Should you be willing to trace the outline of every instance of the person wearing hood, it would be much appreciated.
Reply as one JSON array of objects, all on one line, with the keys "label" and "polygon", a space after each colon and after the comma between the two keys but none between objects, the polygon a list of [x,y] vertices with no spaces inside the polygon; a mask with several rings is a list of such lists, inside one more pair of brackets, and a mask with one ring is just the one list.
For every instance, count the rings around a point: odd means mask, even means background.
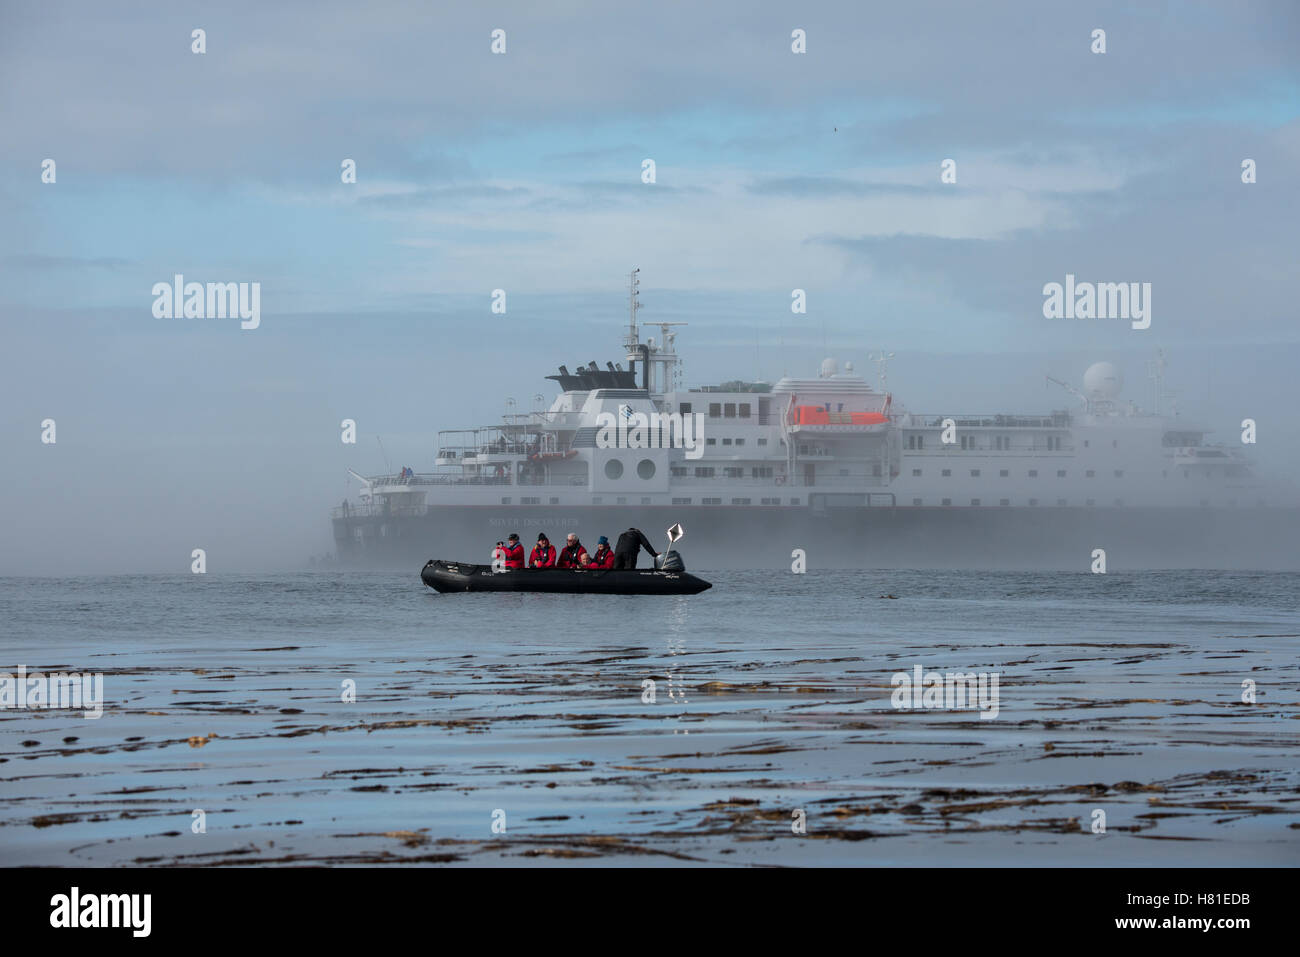
[{"label": "person wearing hood", "polygon": [[602,535],[598,539],[597,547],[590,557],[589,567],[596,569],[613,569],[615,560],[614,552],[609,546],[608,538]]},{"label": "person wearing hood", "polygon": [[556,551],[544,533],[539,533],[537,543],[530,554],[529,563],[529,568],[554,568],[556,563]]}]

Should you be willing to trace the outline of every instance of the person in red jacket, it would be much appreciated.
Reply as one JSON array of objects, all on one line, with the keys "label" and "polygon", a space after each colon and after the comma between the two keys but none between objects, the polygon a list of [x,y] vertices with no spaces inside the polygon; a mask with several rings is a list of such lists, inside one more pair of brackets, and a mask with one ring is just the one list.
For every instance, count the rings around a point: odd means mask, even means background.
[{"label": "person in red jacket", "polygon": [[537,543],[529,556],[529,568],[554,568],[556,561],[556,551],[544,533],[539,533]]},{"label": "person in red jacket", "polygon": [[607,536],[599,536],[597,547],[590,557],[589,567],[597,569],[613,569],[615,560],[614,554],[608,543]]},{"label": "person in red jacket", "polygon": [[497,551],[503,562],[503,568],[508,569],[524,569],[524,552],[523,547],[519,542],[517,533],[511,533],[506,543],[498,543]]},{"label": "person in red jacket", "polygon": [[584,560],[587,556],[587,552],[574,533],[568,533],[566,543],[559,556],[558,567],[563,568],[576,569],[584,566]]}]

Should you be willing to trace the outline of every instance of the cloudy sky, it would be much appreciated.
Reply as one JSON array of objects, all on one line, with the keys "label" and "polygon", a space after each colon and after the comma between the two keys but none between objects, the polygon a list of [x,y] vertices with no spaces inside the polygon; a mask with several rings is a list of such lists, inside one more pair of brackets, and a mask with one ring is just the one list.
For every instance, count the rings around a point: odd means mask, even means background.
[{"label": "cloudy sky", "polygon": [[[1261,420],[1260,461],[1293,468],[1300,333],[1297,225],[1300,219],[1300,10],[1295,3],[335,3],[0,3],[0,413],[8,490],[0,574],[96,567],[184,568],[196,540],[234,567],[287,566],[330,549],[326,510],[349,492],[346,467],[375,472],[390,464],[431,468],[434,431],[493,421],[510,395],[527,405],[559,362],[617,359],[629,269],[641,267],[643,318],[689,322],[678,338],[690,382],[811,372],[825,353],[852,360],[871,374],[870,351],[895,351],[888,384],[910,407],[1033,412],[1070,404],[1043,386],[1045,373],[1076,381],[1094,358],[1118,362],[1136,399],[1145,400],[1142,361],[1163,347],[1185,412],[1223,431],[1248,414]],[[1044,319],[1042,286],[1070,273],[1082,280],[1152,283],[1152,325]],[[259,281],[263,324],[154,318],[151,287],[179,272],[192,281]],[[341,418],[359,421],[359,446],[339,445]],[[58,446],[40,445],[40,420],[57,419]],[[807,290],[808,314],[790,313],[793,288]],[[507,314],[490,313],[490,292],[507,290]],[[356,161],[357,183],[340,182],[343,160]],[[792,53],[792,30],[805,30],[807,53]],[[206,31],[206,53],[192,53],[192,30]],[[940,182],[943,160],[954,160],[957,183]],[[56,161],[56,183],[41,182],[43,160]],[[506,53],[491,53],[494,29],[505,30]],[[1242,183],[1244,159],[1254,160],[1258,182]],[[655,161],[656,183],[641,182],[643,160]],[[1107,52],[1091,52],[1100,27]]]}]

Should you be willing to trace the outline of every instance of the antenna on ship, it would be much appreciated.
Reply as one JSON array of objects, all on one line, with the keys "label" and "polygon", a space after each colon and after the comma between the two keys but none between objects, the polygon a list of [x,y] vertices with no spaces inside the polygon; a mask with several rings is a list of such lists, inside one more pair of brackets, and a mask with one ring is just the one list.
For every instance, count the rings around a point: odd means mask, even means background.
[{"label": "antenna on ship", "polygon": [[1084,405],[1087,410],[1091,411],[1091,402],[1087,395],[1068,383],[1050,376],[1045,376],[1046,384],[1054,383],[1061,387],[1079,399]]},{"label": "antenna on ship", "polygon": [[1152,381],[1154,390],[1154,400],[1153,415],[1161,415],[1161,401],[1165,398],[1171,398],[1172,394],[1166,392],[1164,386],[1164,373],[1166,366],[1162,348],[1156,352],[1156,359],[1146,361],[1148,379]]},{"label": "antenna on ship", "polygon": [[639,267],[633,269],[629,276],[629,332],[626,346],[630,349],[634,348],[639,342],[636,313],[642,305],[638,302],[639,290],[639,282],[638,275],[640,271]]},{"label": "antenna on ship", "polygon": [[892,352],[886,353],[883,350],[869,358],[878,365],[879,392],[886,392],[887,376],[887,362],[896,355]]}]

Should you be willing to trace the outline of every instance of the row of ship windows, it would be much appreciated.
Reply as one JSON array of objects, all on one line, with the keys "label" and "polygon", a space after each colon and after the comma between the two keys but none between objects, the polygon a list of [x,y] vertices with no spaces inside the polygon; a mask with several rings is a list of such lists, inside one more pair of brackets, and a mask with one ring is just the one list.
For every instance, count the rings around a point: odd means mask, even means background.
[{"label": "row of ship windows", "polygon": [[[617,459],[610,459],[605,463],[604,473],[610,480],[617,480],[623,477],[624,471],[623,463]],[[653,478],[656,472],[656,466],[652,460],[644,459],[637,464],[637,473],[640,478],[647,481]],[[774,466],[754,466],[749,468],[751,477],[757,479],[774,477]],[[745,474],[745,467],[730,466],[721,468],[722,477],[733,479],[743,478]],[[694,468],[694,478],[713,478],[717,476],[717,468],[713,466],[698,466]],[[684,478],[689,474],[686,466],[670,466],[670,472],[673,478]],[[881,475],[881,466],[876,465],[873,470],[876,477]],[[849,476],[849,469],[840,469],[838,473],[842,476]]]},{"label": "row of ship windows", "polygon": [[[751,478],[772,478],[774,474],[773,466],[758,466],[750,468]],[[717,471],[715,467],[709,466],[698,466],[694,468],[694,478],[711,478],[716,477]],[[724,478],[744,478],[745,469],[741,467],[723,467],[721,471]],[[669,468],[672,476],[678,478],[686,477],[688,473],[687,467],[673,466]]]},{"label": "row of ship windows", "polygon": [[[981,477],[981,469],[970,469],[970,477]],[[912,469],[912,477],[922,477],[923,469]],[[999,471],[999,477],[1008,478],[1011,470],[1003,469]],[[951,469],[942,469],[940,474],[944,477],[949,477],[953,474]],[[1057,470],[1055,475],[1059,478],[1065,478],[1068,470]],[[1030,469],[1027,473],[1028,477],[1038,477],[1038,469]],[[1123,478],[1124,470],[1114,470],[1113,475],[1117,478]],[[1095,470],[1086,470],[1085,476],[1089,478],[1095,477]]]},{"label": "row of ship windows", "polygon": [[[783,503],[781,497],[764,497],[759,499],[759,506],[779,506]],[[730,499],[730,505],[745,506],[754,504],[753,499],[748,497],[736,497]],[[672,497],[671,504],[675,506],[688,506],[693,504],[692,497]],[[723,505],[722,497],[705,497],[700,500],[701,505]],[[542,500],[538,497],[521,497],[520,505],[540,505]],[[1066,498],[1058,498],[1055,503],[1057,507],[1066,507],[1070,504]],[[798,506],[802,503],[799,497],[793,497],[787,500],[790,506]],[[973,498],[969,500],[970,506],[979,507],[983,504],[981,498]],[[1027,503],[1031,508],[1041,505],[1038,498],[1029,498]],[[925,504],[923,498],[913,498],[911,505],[921,507]],[[627,497],[617,497],[615,501],[616,505],[628,505]],[[940,502],[940,506],[953,506],[952,498],[943,498]],[[1010,499],[1002,498],[998,503],[1002,508],[1011,506]],[[652,504],[651,497],[642,497],[639,504],[648,506]],[[1113,500],[1114,507],[1124,507],[1123,499],[1117,498]],[[1096,499],[1085,499],[1085,506],[1091,507],[1096,505]],[[603,504],[603,497],[593,497],[592,504],[599,505]],[[513,500],[509,497],[502,497],[501,505],[510,505]],[[553,497],[549,499],[551,505],[559,505],[559,498]],[[1209,500],[1203,498],[1200,502],[1201,507],[1208,507]],[[1234,500],[1227,503],[1233,507],[1238,503]]]},{"label": "row of ship windows", "polygon": [[[774,469],[771,465],[750,467],[750,477],[755,479],[770,478],[774,477]],[[698,466],[693,469],[695,478],[717,478],[717,469],[712,466]],[[621,462],[610,460],[606,465],[606,473],[612,480],[621,477],[623,470]],[[737,479],[745,477],[745,469],[741,467],[722,467],[722,478]],[[638,465],[638,473],[644,479],[653,478],[655,464],[647,459]],[[688,473],[687,467],[671,466],[670,471],[673,478],[685,478]],[[540,497],[523,497],[520,504],[541,504]],[[923,477],[923,469],[912,469],[912,477]],[[982,474],[980,469],[970,469],[970,476],[978,478]],[[941,477],[951,477],[952,469],[941,469]],[[1027,470],[1028,477],[1038,478],[1038,469]],[[1067,470],[1056,470],[1057,478],[1067,478]],[[1113,470],[1114,478],[1123,478],[1125,470]],[[1096,475],[1095,470],[1085,470],[1085,477],[1093,479]],[[878,478],[881,474],[881,468],[877,464],[873,469],[873,475]],[[1004,469],[999,471],[999,477],[1008,478],[1010,470]],[[849,469],[839,469],[839,476],[849,476]],[[1183,469],[1184,478],[1190,478],[1190,470]],[[550,498],[550,504],[559,504],[559,498]],[[1202,474],[1207,480],[1212,476],[1208,470]],[[1162,477],[1168,478],[1168,470],[1162,470]],[[737,502],[733,500],[733,504],[747,504],[747,502]],[[503,504],[509,504],[509,499],[503,499]]]},{"label": "row of ship windows", "polygon": [[[981,469],[970,469],[970,477],[981,477]],[[923,469],[912,469],[912,477],[922,477]],[[1125,470],[1113,470],[1114,478],[1123,478]],[[949,477],[953,474],[951,469],[944,469],[940,471],[942,477]],[[1067,470],[1056,470],[1056,477],[1061,478],[1067,477]],[[1032,469],[1027,471],[1027,477],[1038,477],[1038,470]],[[1096,470],[1086,470],[1084,474],[1088,478],[1096,477]],[[1009,469],[1001,469],[998,477],[1009,477]],[[1183,478],[1190,478],[1190,469],[1182,469]],[[1207,469],[1203,474],[1206,479],[1211,478],[1211,472]],[[1162,470],[1161,474],[1163,478],[1168,478],[1168,470]],[[845,470],[841,470],[841,474],[846,474]]]},{"label": "row of ship windows", "polygon": [[[1056,507],[1067,507],[1070,503],[1064,498],[1057,498]],[[1038,498],[1029,498],[1027,504],[1031,507],[1036,507],[1041,504]],[[954,501],[948,497],[940,500],[940,506],[952,506]],[[971,506],[978,507],[982,505],[982,500],[978,498],[973,498],[969,500]],[[920,498],[915,498],[911,500],[913,506],[922,506],[925,502]],[[1009,507],[1011,503],[1009,499],[1004,498],[999,500],[999,506]],[[1084,503],[1088,508],[1097,504],[1095,499],[1087,498]],[[1125,502],[1117,497],[1112,504],[1116,507],[1123,507]],[[1209,499],[1201,499],[1198,504],[1202,507],[1209,507],[1210,503]],[[1228,506],[1235,507],[1239,503],[1234,499],[1227,502]],[[1263,506],[1264,502],[1260,500],[1258,504]]]},{"label": "row of ship windows", "polygon": [[[725,437],[720,440],[716,437],[708,437],[705,441],[706,446],[715,446],[719,445],[719,441],[722,446],[742,446],[746,445],[746,439],[738,437],[734,438],[729,437]],[[769,444],[767,438],[757,438],[757,446],[766,446]]]},{"label": "row of ship windows", "polygon": [[[780,497],[764,497],[759,500],[759,504],[763,506],[778,506],[783,503]],[[730,499],[730,504],[744,506],[753,504],[753,499],[746,497],[739,497]],[[723,505],[723,499],[719,497],[705,497],[699,503],[703,505]],[[689,497],[675,497],[671,500],[673,505],[691,505],[693,500]],[[800,505],[800,498],[791,498],[788,503],[795,506]]]},{"label": "row of ship windows", "polygon": [[[999,500],[999,507],[1010,507],[1010,499],[1004,498]],[[1059,498],[1055,501],[1058,507],[1066,507],[1068,503],[1067,499]],[[1030,498],[1027,503],[1031,507],[1036,507],[1040,504],[1038,498]],[[972,498],[969,505],[977,507],[981,506],[982,500],[978,498]],[[951,498],[943,498],[940,503],[943,506],[951,506],[953,503]],[[914,498],[912,502],[913,506],[922,506],[924,503],[922,498]],[[1123,507],[1123,500],[1118,498],[1113,501],[1113,506]],[[1087,499],[1085,502],[1086,506],[1094,506],[1096,503],[1094,499]]]},{"label": "row of ship windows", "polygon": [[[708,418],[751,418],[751,403],[708,403]],[[680,413],[684,415],[692,413],[694,405],[690,402],[680,402],[678,408]]]},{"label": "row of ship windows", "polygon": [[[774,473],[772,466],[750,467],[751,478],[772,478]],[[712,478],[717,476],[717,469],[711,466],[696,466],[693,473],[695,478]],[[612,480],[622,476],[622,465],[615,459],[606,464],[606,473]],[[722,467],[722,475],[726,478],[743,478],[746,470],[742,467]],[[642,478],[648,479],[654,476],[654,464],[646,459],[637,468]],[[679,466],[671,466],[670,470],[672,477],[681,478],[688,476],[688,468]],[[910,470],[913,477],[923,477],[923,469],[918,468]],[[982,469],[970,469],[970,477],[981,477]],[[1028,477],[1035,478],[1039,476],[1038,469],[1031,469],[1026,472]],[[1056,470],[1057,478],[1067,478],[1067,469]],[[1114,478],[1124,478],[1124,469],[1113,470]],[[1096,470],[1085,470],[1085,478],[1096,478]],[[881,466],[874,465],[872,474],[878,478],[881,474]],[[1010,469],[1001,469],[998,477],[1009,478]],[[952,469],[941,469],[941,477],[951,477]],[[849,469],[838,469],[840,477],[850,475]],[[1183,477],[1190,478],[1190,471],[1183,468]],[[1162,470],[1162,477],[1168,478],[1168,470]],[[1211,473],[1207,470],[1203,475],[1208,479]]]},{"label": "row of ship windows", "polygon": [[[694,478],[717,478],[718,472],[715,466],[695,466],[693,472]],[[750,468],[750,478],[772,478],[774,474],[773,466],[758,466]],[[745,474],[744,467],[733,467],[722,467],[721,472],[723,478],[743,478]],[[670,466],[671,477],[678,478],[687,477],[690,472],[685,466]],[[882,467],[878,464],[872,466],[872,477],[882,477]],[[842,468],[837,470],[840,477],[851,477],[851,471],[846,468]],[[920,470],[914,470],[913,475],[920,475]],[[817,474],[826,474],[824,470]]]},{"label": "row of ship windows", "polygon": [[[778,506],[782,504],[781,497],[764,497],[759,500],[759,505],[770,506]],[[722,497],[705,497],[700,500],[701,505],[723,505]],[[541,497],[520,497],[520,505],[541,505]],[[730,500],[730,505],[753,505],[753,499],[746,497],[737,497]],[[693,505],[693,499],[689,497],[675,497],[670,501],[674,505]],[[800,497],[793,497],[788,500],[788,505],[797,506],[801,504]],[[627,497],[616,497],[615,505],[628,505]],[[640,505],[651,505],[653,500],[649,497],[641,497]],[[512,497],[502,497],[501,505],[512,505]],[[603,504],[603,497],[592,497],[592,504],[598,505]],[[561,501],[556,497],[550,497],[549,504],[558,505]]]},{"label": "row of ship windows", "polygon": [[[993,436],[993,445],[984,448],[1001,451],[1008,451],[1012,448],[1010,436]],[[958,448],[962,450],[977,450],[976,436],[964,436],[959,436]],[[908,450],[923,450],[925,436],[921,434],[908,435]],[[1061,437],[1057,436],[1049,436],[1045,439],[1047,451],[1061,451],[1063,447]],[[1084,440],[1083,445],[1086,449],[1090,447],[1090,440]],[[1117,448],[1118,444],[1117,440],[1112,440],[1112,447]]]}]

